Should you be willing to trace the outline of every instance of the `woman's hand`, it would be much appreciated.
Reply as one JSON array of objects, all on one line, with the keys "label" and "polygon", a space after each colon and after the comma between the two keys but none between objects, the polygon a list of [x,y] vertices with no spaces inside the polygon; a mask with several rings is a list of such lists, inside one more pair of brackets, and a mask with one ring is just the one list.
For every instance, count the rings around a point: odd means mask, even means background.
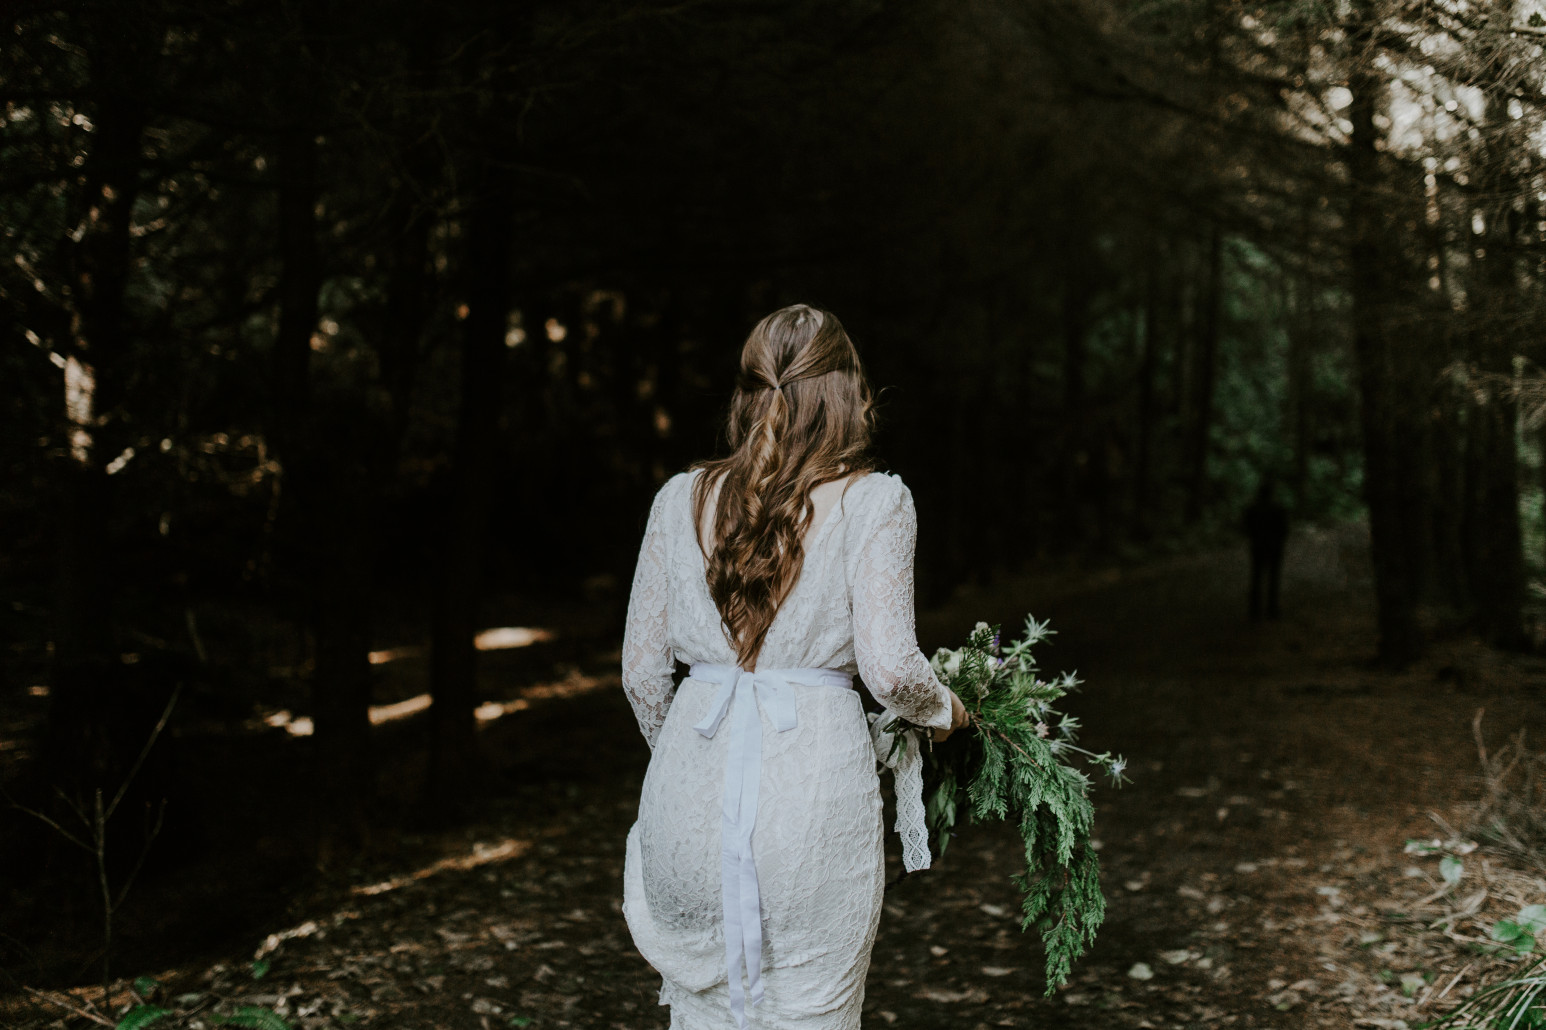
[{"label": "woman's hand", "polygon": [[961,728],[967,724],[967,713],[961,700],[954,690],[949,690],[950,695],[952,714],[951,725],[949,729],[941,730],[936,728],[932,732],[932,739],[936,742],[941,742],[945,740],[956,730]]}]

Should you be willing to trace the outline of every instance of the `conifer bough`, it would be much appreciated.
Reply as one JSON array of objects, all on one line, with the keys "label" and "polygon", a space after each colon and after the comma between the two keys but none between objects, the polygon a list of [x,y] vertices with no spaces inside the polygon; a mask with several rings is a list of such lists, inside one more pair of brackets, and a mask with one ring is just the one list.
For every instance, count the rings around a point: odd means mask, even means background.
[{"label": "conifer bough", "polygon": [[[1037,926],[1046,948],[1045,970],[1049,995],[1066,982],[1073,964],[1093,942],[1106,910],[1099,882],[1099,861],[1091,841],[1094,809],[1089,796],[1091,781],[1083,768],[1098,767],[1118,785],[1125,781],[1126,760],[1109,752],[1097,754],[1075,745],[1079,721],[1054,709],[1054,704],[1082,683],[1073,672],[1042,680],[1031,650],[1054,632],[1028,615],[1023,636],[1001,647],[999,628],[979,621],[963,648],[938,650],[930,661],[938,677],[963,700],[972,733],[960,744],[924,748],[925,818],[939,854],[943,856],[961,810],[975,822],[991,819],[1015,822],[1023,840],[1026,869],[1013,880],[1023,894],[1021,930]],[[929,739],[930,730],[890,717],[897,732],[894,747],[918,746]]]}]

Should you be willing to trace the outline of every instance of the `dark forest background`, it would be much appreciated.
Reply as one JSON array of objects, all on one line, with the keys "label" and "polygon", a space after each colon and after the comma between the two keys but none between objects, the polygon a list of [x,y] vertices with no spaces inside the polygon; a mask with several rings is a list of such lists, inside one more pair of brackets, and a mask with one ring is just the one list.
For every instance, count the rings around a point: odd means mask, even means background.
[{"label": "dark forest background", "polygon": [[[311,721],[295,836],[323,868],[365,848],[384,819],[450,817],[478,780],[479,633],[515,620],[541,628],[550,609],[587,613],[553,648],[615,646],[644,517],[657,485],[716,446],[741,342],[759,316],[795,300],[836,311],[883,390],[881,457],[918,498],[920,600],[1051,562],[1132,561],[1232,533],[1263,479],[1273,480],[1297,524],[1368,517],[1379,619],[1368,654],[1397,667],[1457,627],[1504,649],[1542,643],[1542,325],[1546,323],[1546,18],[1523,0],[1442,3],[1188,0],[581,0],[486,3],[87,0],[6,5],[0,28],[0,592],[7,693],[37,717],[0,746],[11,801],[109,843],[106,879],[130,883],[146,839],[185,831],[159,799],[180,772],[156,725],[232,733],[278,707]],[[6,966],[22,969],[21,927],[45,908],[95,926],[101,898],[69,894],[84,859],[39,818],[0,811]],[[390,798],[378,778],[402,756],[371,734],[389,648],[425,647],[423,759]]]}]

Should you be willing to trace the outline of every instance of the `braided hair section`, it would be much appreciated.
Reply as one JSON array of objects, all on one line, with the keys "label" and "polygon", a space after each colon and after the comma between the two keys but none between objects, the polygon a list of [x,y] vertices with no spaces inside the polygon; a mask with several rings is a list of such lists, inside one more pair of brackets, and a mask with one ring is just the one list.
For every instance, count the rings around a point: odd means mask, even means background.
[{"label": "braided hair section", "polygon": [[[801,304],[769,314],[753,329],[743,349],[740,373],[728,416],[726,434],[733,452],[726,457],[696,464],[706,472],[695,482],[693,508],[709,591],[721,616],[725,635],[743,668],[753,668],[780,605],[798,583],[804,557],[803,538],[815,513],[810,491],[819,484],[872,469],[873,400],[852,341],[832,313]],[[719,488],[712,527],[704,526],[704,511],[717,484]]]}]

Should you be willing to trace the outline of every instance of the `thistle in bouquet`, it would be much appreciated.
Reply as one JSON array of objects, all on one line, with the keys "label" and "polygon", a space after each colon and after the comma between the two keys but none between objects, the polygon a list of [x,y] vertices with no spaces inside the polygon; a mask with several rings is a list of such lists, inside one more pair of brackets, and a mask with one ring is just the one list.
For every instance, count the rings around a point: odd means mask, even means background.
[{"label": "thistle in bouquet", "polygon": [[1073,672],[1043,679],[1032,650],[1053,634],[1047,623],[1028,616],[1021,637],[1001,645],[999,627],[979,622],[961,649],[939,649],[930,661],[938,678],[961,697],[972,733],[935,748],[927,729],[901,723],[895,747],[924,746],[925,819],[940,855],[945,852],[961,811],[977,822],[991,819],[1016,823],[1024,846],[1026,870],[1013,879],[1022,893],[1022,929],[1037,926],[1046,948],[1047,994],[1066,982],[1072,965],[1093,941],[1106,911],[1099,883],[1099,861],[1091,841],[1094,812],[1089,771],[1106,774],[1114,784],[1126,783],[1124,758],[1107,752],[1097,754],[1076,744],[1079,720],[1056,709],[1059,702],[1082,683]]}]

